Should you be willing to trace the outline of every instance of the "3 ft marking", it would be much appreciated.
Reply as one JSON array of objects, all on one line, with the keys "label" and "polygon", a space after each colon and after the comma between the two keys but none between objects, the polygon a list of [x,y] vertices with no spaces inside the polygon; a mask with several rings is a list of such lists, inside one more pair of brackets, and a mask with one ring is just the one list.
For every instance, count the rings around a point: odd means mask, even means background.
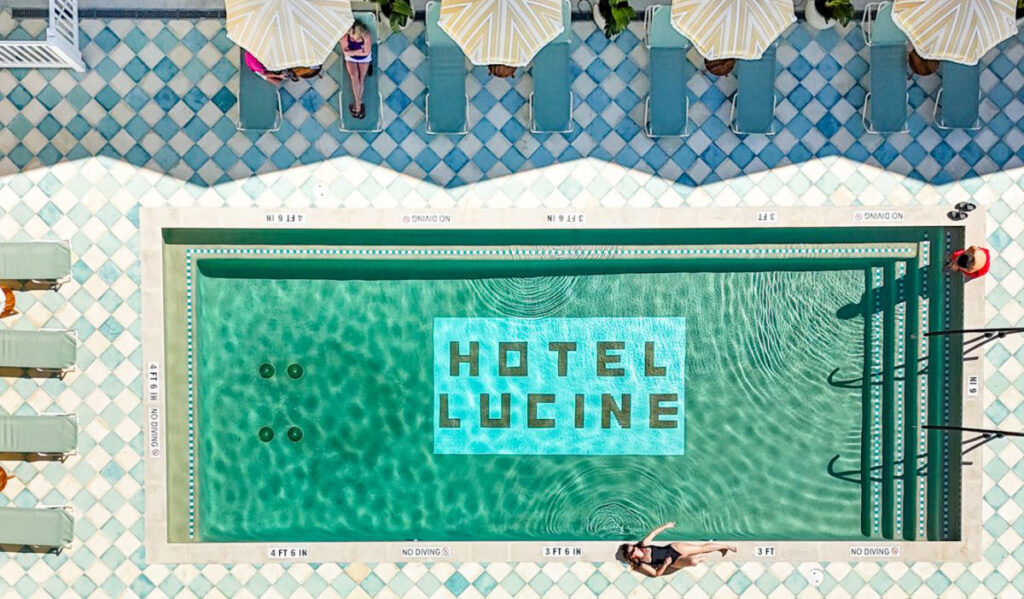
[{"label": "3 ft marking", "polygon": [[967,385],[967,394],[970,396],[978,396],[980,392],[980,377],[977,375],[969,375]]},{"label": "3 ft marking", "polygon": [[760,558],[772,558],[777,557],[777,550],[776,546],[772,545],[763,545],[759,546],[754,546],[754,556]]},{"label": "3 ft marking", "polygon": [[765,225],[776,224],[779,222],[778,211],[762,211],[757,213],[756,219],[756,223],[760,225]]}]

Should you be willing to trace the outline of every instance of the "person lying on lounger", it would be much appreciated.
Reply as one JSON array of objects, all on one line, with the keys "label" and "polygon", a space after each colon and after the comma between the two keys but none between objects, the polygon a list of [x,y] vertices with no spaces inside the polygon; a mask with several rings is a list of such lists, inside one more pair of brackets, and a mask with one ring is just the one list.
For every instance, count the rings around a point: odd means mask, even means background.
[{"label": "person lying on lounger", "polygon": [[363,98],[366,78],[372,75],[372,38],[369,30],[361,21],[356,21],[342,39],[341,44],[343,52],[345,67],[349,75],[353,92],[354,102],[348,105],[349,112],[355,119],[364,119],[366,114]]},{"label": "person lying on lounger", "polygon": [[704,562],[710,553],[720,552],[724,557],[728,551],[736,552],[735,546],[712,542],[700,543],[675,542],[662,546],[651,545],[656,536],[665,530],[675,527],[675,522],[669,522],[653,530],[640,542],[632,544],[627,543],[620,546],[616,556],[621,561],[628,563],[632,569],[649,577],[655,577],[675,572],[685,567],[693,566]]},{"label": "person lying on lounger", "polygon": [[490,76],[501,78],[510,78],[515,76],[516,71],[516,67],[514,67],[502,64],[490,64],[488,67],[488,72]]}]

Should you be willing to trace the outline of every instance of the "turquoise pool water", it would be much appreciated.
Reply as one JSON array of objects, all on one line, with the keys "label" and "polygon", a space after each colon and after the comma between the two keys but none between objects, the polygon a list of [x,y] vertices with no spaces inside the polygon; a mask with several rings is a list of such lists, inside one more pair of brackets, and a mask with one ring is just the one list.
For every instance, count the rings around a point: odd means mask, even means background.
[{"label": "turquoise pool water", "polygon": [[[839,453],[843,465],[858,468],[862,436],[862,391],[828,384],[830,372],[863,373],[865,356],[864,298],[868,279],[863,268],[803,271],[718,271],[705,263],[708,272],[595,272],[586,264],[565,263],[543,276],[480,276],[470,264],[399,260],[382,263],[347,260],[228,260],[206,256],[196,271],[197,523],[203,541],[495,540],[618,539],[639,536],[653,524],[675,519],[679,538],[861,539],[862,486],[831,477],[826,466]],[[681,454],[667,446],[662,455],[615,455],[509,454],[484,439],[468,454],[437,451],[437,363],[434,341],[436,318],[533,319],[539,323],[581,318],[604,320],[602,332],[630,343],[647,339],[618,319],[679,319],[685,322],[685,362],[679,406]],[[560,407],[541,403],[537,418],[548,417]],[[538,272],[527,264],[508,263],[509,271]],[[288,375],[292,364],[302,365],[301,378]],[[490,415],[501,418],[497,395]],[[617,419],[607,430],[621,434]],[[528,443],[544,449],[543,439]]]}]

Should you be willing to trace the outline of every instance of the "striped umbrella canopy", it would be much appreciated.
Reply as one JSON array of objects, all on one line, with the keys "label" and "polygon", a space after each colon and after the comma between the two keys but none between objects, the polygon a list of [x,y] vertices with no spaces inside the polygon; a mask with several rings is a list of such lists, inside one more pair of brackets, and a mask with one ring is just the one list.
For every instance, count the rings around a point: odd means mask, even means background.
[{"label": "striped umbrella canopy", "polygon": [[478,65],[501,64],[517,67],[526,66],[541,48],[564,31],[562,16],[563,0],[442,0],[438,24],[463,50],[471,62]]},{"label": "striped umbrella canopy", "polygon": [[990,50],[1002,41],[1016,34],[1017,30],[1015,15],[1016,0],[896,0],[893,6],[892,15],[894,23],[905,32],[918,54],[927,59],[951,61],[973,66]]},{"label": "striped umbrella canopy", "polygon": [[768,48],[796,19],[793,0],[672,0],[671,21],[674,28],[691,41],[701,54],[708,59],[759,59]]},{"label": "striped umbrella canopy", "polygon": [[228,37],[258,59],[270,70],[281,70],[293,67],[322,65],[341,38],[354,22],[350,0],[225,0],[227,32]]}]

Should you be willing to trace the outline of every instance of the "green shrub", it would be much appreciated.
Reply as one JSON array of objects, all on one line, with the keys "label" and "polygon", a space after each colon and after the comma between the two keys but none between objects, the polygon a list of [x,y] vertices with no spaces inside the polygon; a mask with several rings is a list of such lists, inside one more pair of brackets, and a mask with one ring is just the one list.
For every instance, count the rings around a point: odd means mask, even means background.
[{"label": "green shrub", "polygon": [[609,40],[626,29],[636,13],[634,9],[630,6],[628,0],[599,0],[598,5],[599,14],[605,19],[604,33]]},{"label": "green shrub", "polygon": [[854,7],[851,0],[825,0],[825,6],[831,17],[839,22],[842,26],[846,26],[854,18]]},{"label": "green shrub", "polygon": [[413,18],[415,13],[407,0],[374,0],[380,7],[381,13],[388,19],[393,32],[398,32]]}]

